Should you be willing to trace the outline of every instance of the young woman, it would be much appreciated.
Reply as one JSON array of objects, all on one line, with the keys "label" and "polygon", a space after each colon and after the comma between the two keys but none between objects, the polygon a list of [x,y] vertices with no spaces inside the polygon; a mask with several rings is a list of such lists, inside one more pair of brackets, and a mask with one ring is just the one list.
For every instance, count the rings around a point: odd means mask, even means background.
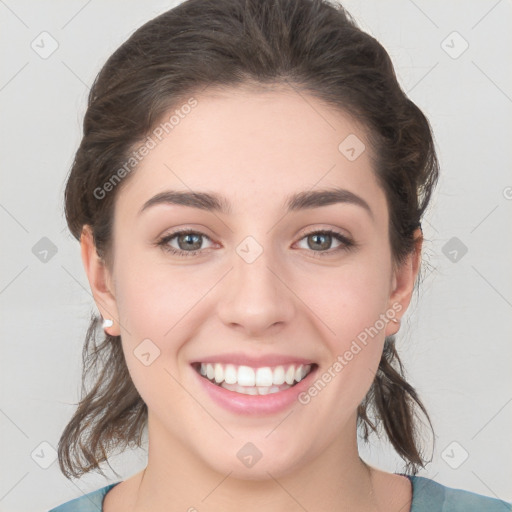
[{"label": "young woman", "polygon": [[[175,510],[244,511],[441,511],[511,510],[505,502],[450,488],[414,474],[427,462],[418,441],[417,412],[429,417],[413,388],[404,380],[393,340],[409,304],[420,268],[422,241],[421,221],[437,179],[438,165],[428,120],[400,89],[387,53],[377,41],[359,29],[342,8],[319,0],[189,0],[140,27],[108,60],[91,90],[82,139],[66,187],[66,216],[72,234],[80,240],[84,265],[101,317],[94,317],[87,335],[85,377],[96,378],[61,437],[58,462],[68,478],[98,469],[115,447],[139,445],[147,428],[148,464],[140,473],[53,509],[57,511],[154,512]],[[358,454],[357,428],[364,436],[383,429],[408,468],[405,474],[388,473],[366,463]]]}]

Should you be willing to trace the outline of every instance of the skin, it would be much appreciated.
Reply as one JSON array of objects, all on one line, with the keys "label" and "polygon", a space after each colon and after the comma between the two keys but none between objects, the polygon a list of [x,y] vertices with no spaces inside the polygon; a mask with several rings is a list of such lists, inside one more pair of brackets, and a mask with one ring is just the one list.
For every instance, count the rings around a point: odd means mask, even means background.
[{"label": "skin", "polygon": [[[347,115],[336,111],[311,95],[284,88],[265,91],[234,89],[212,91],[196,97],[199,105],[145,157],[117,194],[113,233],[114,263],[109,269],[97,256],[89,228],[84,226],[81,242],[84,265],[97,306],[104,317],[115,320],[108,333],[120,336],[132,380],[148,407],[149,452],[147,468],[113,488],[104,499],[105,512],[182,510],[223,511],[239,510],[242,502],[245,511],[346,510],[410,510],[411,488],[408,479],[365,465],[357,453],[356,408],[369,390],[381,356],[385,337],[398,332],[399,324],[390,321],[307,406],[296,403],[284,412],[259,417],[238,415],[219,407],[205,393],[189,363],[206,356],[231,352],[301,356],[316,362],[322,375],[364,329],[374,325],[380,315],[398,305],[402,317],[410,302],[420,262],[421,232],[415,250],[399,268],[393,264],[388,232],[389,213],[386,198],[373,173],[370,152],[364,129]],[[156,205],[139,214],[142,205],[154,195],[168,189],[222,193],[233,205],[229,216],[178,205]],[[292,193],[333,186],[343,187],[365,199],[374,216],[358,205],[343,203],[284,214],[283,199]],[[204,232],[200,255],[186,257],[169,254],[155,242],[178,227]],[[356,249],[333,252],[341,244],[333,238],[331,246],[321,250],[302,232],[304,227],[310,232],[332,229],[356,241]],[[250,265],[236,253],[237,244],[250,235],[263,247],[263,253]],[[349,161],[337,147],[350,134],[355,134],[368,148],[355,161]],[[147,337],[160,349],[160,356],[146,367],[132,351]],[[250,469],[242,465],[236,454],[248,441],[254,443],[264,456]],[[172,246],[186,250],[175,237]],[[331,253],[321,258],[315,257],[320,251]]]}]

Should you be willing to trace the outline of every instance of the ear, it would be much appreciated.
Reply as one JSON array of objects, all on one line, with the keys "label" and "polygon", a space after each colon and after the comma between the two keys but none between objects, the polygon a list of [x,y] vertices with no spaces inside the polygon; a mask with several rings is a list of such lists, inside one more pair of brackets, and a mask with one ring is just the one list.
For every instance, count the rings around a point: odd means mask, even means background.
[{"label": "ear", "polygon": [[388,310],[395,310],[397,322],[389,321],[386,327],[386,337],[397,333],[400,327],[400,319],[405,313],[410,303],[414,289],[414,285],[421,265],[421,253],[423,241],[423,235],[421,229],[417,228],[413,234],[414,240],[414,249],[400,266],[395,268],[392,280],[391,293],[388,304]]},{"label": "ear", "polygon": [[103,318],[113,320],[113,326],[104,329],[107,333],[113,336],[120,336],[120,327],[116,299],[115,299],[112,276],[105,263],[98,255],[90,226],[87,225],[83,227],[80,239],[82,260],[88,279],[94,300]]}]

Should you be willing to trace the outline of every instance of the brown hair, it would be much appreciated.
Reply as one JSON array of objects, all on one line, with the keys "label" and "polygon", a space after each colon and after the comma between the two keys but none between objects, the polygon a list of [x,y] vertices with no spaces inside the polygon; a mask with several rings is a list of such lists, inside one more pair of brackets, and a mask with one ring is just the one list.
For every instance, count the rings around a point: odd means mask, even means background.
[{"label": "brown hair", "polygon": [[[351,115],[366,128],[375,159],[375,172],[386,195],[390,213],[389,238],[395,264],[400,264],[415,248],[414,233],[427,206],[438,176],[438,165],[430,125],[418,107],[407,98],[398,83],[388,53],[374,38],[359,29],[348,13],[339,5],[320,0],[188,0],[143,25],[110,57],[99,73],[90,92],[83,128],[83,137],[74,159],[65,191],[65,212],[70,231],[78,240],[84,225],[91,226],[98,254],[110,265],[112,256],[110,248],[114,201],[123,183],[99,198],[97,192],[128,159],[133,149],[143,141],[166,112],[209,85],[229,86],[286,84],[317,97],[333,107]],[[69,479],[99,467],[114,449],[140,446],[147,418],[147,407],[138,393],[128,373],[119,337],[107,336],[99,327],[99,317],[93,315],[83,350],[84,369],[81,401],[59,440],[58,454],[61,470]],[[393,446],[413,473],[425,463],[418,442],[417,411],[422,412],[430,424],[427,412],[413,388],[406,382],[396,350],[394,335],[386,338],[380,365],[370,390],[358,409],[358,422],[365,440],[382,425]],[[92,380],[91,388],[85,389],[87,380]]]}]

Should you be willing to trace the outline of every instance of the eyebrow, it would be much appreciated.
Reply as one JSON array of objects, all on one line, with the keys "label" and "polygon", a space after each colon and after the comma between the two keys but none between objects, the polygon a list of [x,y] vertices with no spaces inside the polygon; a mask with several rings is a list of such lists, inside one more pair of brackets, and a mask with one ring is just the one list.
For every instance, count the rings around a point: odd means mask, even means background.
[{"label": "eyebrow", "polygon": [[[374,216],[369,204],[363,198],[348,190],[340,188],[331,188],[322,190],[306,191],[292,194],[285,200],[284,205],[285,209],[289,212],[321,207],[339,203],[353,204],[362,207],[370,216],[373,220]],[[139,215],[144,211],[153,206],[164,204],[170,204],[186,206],[208,211],[218,212],[227,215],[231,213],[231,206],[228,200],[224,197],[213,193],[193,191],[189,192],[185,191],[168,191],[159,193],[147,200],[139,211]]]}]

